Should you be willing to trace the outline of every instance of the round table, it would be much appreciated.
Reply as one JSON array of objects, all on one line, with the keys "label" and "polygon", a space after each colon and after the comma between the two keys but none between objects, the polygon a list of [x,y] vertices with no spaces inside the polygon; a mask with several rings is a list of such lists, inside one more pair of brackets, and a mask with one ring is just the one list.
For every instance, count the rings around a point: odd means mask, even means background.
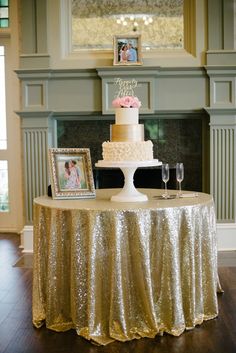
[{"label": "round table", "polygon": [[[148,197],[148,202],[128,203],[111,202],[110,198],[117,193],[117,189],[96,190],[96,199],[66,200],[54,200],[46,196],[39,197],[34,200],[34,260],[33,283],[33,324],[39,328],[45,323],[48,328],[58,331],[64,331],[73,328],[80,335],[99,344],[106,344],[116,340],[124,341],[142,337],[153,337],[164,332],[179,336],[184,330],[218,316],[217,289],[221,291],[217,270],[217,254],[215,212],[212,196],[200,192],[197,197],[187,197],[165,200],[159,198],[164,190],[141,189]],[[169,193],[175,194],[176,190]]]}]

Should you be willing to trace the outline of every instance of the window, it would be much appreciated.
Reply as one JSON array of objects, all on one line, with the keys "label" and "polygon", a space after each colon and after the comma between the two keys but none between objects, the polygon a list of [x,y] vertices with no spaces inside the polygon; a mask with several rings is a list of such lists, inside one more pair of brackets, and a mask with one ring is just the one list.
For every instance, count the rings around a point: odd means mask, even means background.
[{"label": "window", "polygon": [[6,128],[6,105],[5,86],[5,64],[4,47],[0,45],[0,93],[1,91],[0,98],[0,150],[2,149],[6,149],[7,147]]},{"label": "window", "polygon": [[0,212],[5,212],[9,211],[8,189],[8,164],[6,160],[0,160]]},{"label": "window", "polygon": [[[0,45],[0,93],[1,91],[0,98],[0,150],[6,150],[7,146],[6,120],[6,107],[5,84],[5,64],[4,47]],[[0,160],[0,212],[4,212],[9,211],[8,188],[8,164],[7,160]]]},{"label": "window", "polygon": [[0,0],[0,28],[5,28],[9,27],[9,4],[8,0]]}]

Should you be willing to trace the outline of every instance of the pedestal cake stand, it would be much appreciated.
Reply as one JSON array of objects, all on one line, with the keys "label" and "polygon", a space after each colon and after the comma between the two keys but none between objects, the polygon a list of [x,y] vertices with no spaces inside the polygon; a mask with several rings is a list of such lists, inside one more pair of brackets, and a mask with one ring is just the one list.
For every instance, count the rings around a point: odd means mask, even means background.
[{"label": "pedestal cake stand", "polygon": [[163,163],[155,159],[154,160],[144,161],[116,161],[118,162],[99,160],[95,165],[96,167],[107,168],[120,168],[124,175],[124,185],[122,190],[118,194],[111,197],[111,201],[120,202],[138,202],[147,201],[148,197],[144,194],[140,193],[135,187],[133,182],[134,180],[134,174],[137,168],[142,167],[149,167],[158,166]]}]

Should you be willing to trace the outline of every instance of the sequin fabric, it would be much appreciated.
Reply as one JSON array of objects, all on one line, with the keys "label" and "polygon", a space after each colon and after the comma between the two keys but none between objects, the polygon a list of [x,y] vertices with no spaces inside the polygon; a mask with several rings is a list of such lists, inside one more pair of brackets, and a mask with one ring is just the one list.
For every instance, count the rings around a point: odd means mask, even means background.
[{"label": "sequin fabric", "polygon": [[33,325],[38,328],[45,324],[47,328],[57,331],[75,329],[78,334],[97,344],[106,345],[114,340],[125,341],[143,337],[154,337],[165,332],[178,336],[186,329],[190,329],[206,320],[214,318],[218,315],[217,290],[221,291],[217,270],[217,253],[214,203],[210,195],[199,193],[199,197],[167,200],[159,200],[152,198],[162,191],[145,189],[149,202],[129,203],[110,202],[110,198],[117,190],[97,190],[96,199],[84,200],[53,200],[45,195],[34,200],[34,259],[33,282]]}]

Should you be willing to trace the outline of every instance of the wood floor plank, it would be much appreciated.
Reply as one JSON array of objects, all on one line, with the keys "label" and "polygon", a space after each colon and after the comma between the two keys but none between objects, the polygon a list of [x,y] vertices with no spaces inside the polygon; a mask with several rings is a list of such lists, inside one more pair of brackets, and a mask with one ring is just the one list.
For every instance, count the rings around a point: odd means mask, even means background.
[{"label": "wood floor plank", "polygon": [[77,335],[74,329],[63,333],[59,333],[49,330],[44,327],[40,329],[35,329],[32,324],[31,302],[32,298],[32,269],[28,268],[21,268],[12,266],[22,255],[19,250],[19,236],[15,235],[2,235],[0,237],[0,353],[113,353],[230,353],[236,353],[236,267],[234,254],[224,254],[227,259],[231,258],[230,263],[233,267],[219,267],[219,277],[225,293],[218,295],[219,311],[219,317],[213,320],[210,320],[192,330],[184,332],[181,336],[176,337],[166,334],[163,336],[158,336],[154,339],[143,339],[126,342],[116,342],[104,347],[99,347],[94,345]]}]

